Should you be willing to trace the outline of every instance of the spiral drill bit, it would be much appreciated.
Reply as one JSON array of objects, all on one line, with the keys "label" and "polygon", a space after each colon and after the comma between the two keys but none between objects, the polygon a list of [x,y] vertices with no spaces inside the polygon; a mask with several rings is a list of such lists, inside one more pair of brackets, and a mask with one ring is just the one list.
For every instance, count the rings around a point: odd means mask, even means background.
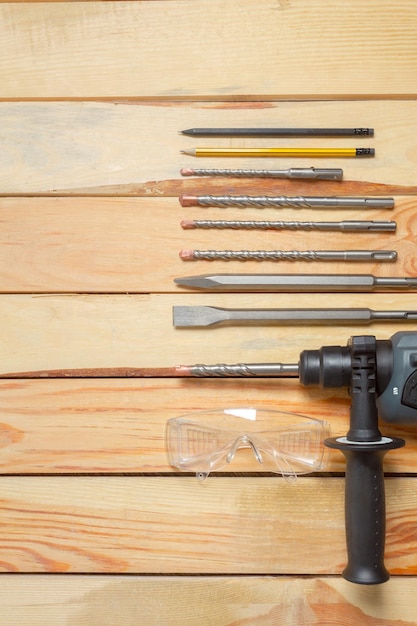
[{"label": "spiral drill bit", "polygon": [[250,220],[246,221],[238,220],[181,220],[181,226],[185,229],[224,229],[247,230],[303,230],[310,231],[314,230],[323,231],[362,232],[370,232],[374,231],[383,232],[392,232],[396,230],[396,222],[392,221],[372,221],[350,220],[335,222],[292,221],[264,221]]},{"label": "spiral drill bit", "polygon": [[300,196],[291,197],[285,196],[254,196],[242,195],[236,196],[224,195],[220,196],[208,195],[193,196],[191,195],[181,195],[178,200],[182,206],[218,207],[222,208],[231,207],[245,208],[249,207],[260,208],[331,208],[393,209],[394,205],[394,198],[340,197]]},{"label": "spiral drill bit", "polygon": [[234,177],[249,178],[253,177],[266,178],[289,179],[336,180],[342,180],[343,176],[343,170],[339,168],[317,168],[311,167],[309,168],[291,168],[283,170],[247,169],[226,169],[192,168],[182,168],[179,173],[183,176],[215,176]]},{"label": "spiral drill bit", "polygon": [[270,251],[262,250],[241,250],[237,251],[231,250],[182,250],[179,255],[181,259],[188,261],[191,260],[233,260],[246,261],[250,260],[265,261],[375,261],[395,261],[398,255],[395,251],[361,250],[329,251],[316,251],[312,250],[302,251],[286,251],[274,250]]},{"label": "spiral drill bit", "polygon": [[180,365],[175,367],[176,374],[180,376],[201,377],[273,377],[299,377],[299,369],[298,364],[266,363],[256,363],[252,364],[242,363],[237,364],[222,364],[208,365],[204,364],[186,365]]}]

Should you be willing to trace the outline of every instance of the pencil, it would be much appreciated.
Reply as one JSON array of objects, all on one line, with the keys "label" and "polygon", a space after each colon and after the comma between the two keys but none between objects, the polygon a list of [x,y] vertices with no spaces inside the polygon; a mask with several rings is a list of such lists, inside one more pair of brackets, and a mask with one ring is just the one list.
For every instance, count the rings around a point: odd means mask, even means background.
[{"label": "pencil", "polygon": [[361,137],[369,137],[374,135],[374,128],[192,128],[180,131],[182,134],[190,136],[201,137],[205,136],[210,137],[285,137],[315,136],[344,137],[350,136]]},{"label": "pencil", "polygon": [[314,157],[373,157],[376,151],[372,148],[296,148],[294,147],[286,148],[226,148],[197,147],[197,148],[181,151],[182,154],[198,157],[303,157],[307,158]]}]

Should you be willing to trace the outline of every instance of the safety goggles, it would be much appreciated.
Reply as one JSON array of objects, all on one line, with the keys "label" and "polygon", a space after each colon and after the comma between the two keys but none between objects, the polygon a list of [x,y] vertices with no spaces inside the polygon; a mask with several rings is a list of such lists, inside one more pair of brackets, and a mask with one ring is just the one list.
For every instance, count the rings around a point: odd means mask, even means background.
[{"label": "safety goggles", "polygon": [[263,466],[261,471],[279,473],[289,480],[295,480],[298,475],[317,471],[325,467],[327,460],[327,449],[324,445],[324,439],[330,435],[330,429],[326,422],[297,414],[271,410],[248,408],[237,408],[191,413],[168,420],[166,433],[168,457],[171,465],[183,471],[194,472],[199,479],[203,480],[214,470],[220,470],[232,462],[238,451],[242,451],[246,462],[246,468],[251,465],[251,457]]}]

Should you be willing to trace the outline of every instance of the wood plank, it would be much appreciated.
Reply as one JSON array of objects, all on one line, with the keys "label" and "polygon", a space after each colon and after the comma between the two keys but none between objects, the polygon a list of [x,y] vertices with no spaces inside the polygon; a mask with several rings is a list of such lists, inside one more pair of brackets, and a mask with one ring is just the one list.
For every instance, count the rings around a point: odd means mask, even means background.
[{"label": "wood plank", "polygon": [[[382,322],[371,326],[367,325],[313,326],[309,325],[256,327],[226,327],[205,330],[193,328],[177,329],[172,326],[171,304],[213,304],[217,302],[219,306],[242,306],[311,307],[311,294],[279,294],[276,298],[263,294],[254,294],[250,297],[242,294],[211,294],[210,298],[194,295],[170,297],[126,295],[46,295],[41,296],[17,295],[3,296],[0,301],[0,337],[2,348],[1,374],[5,374],[43,370],[43,376],[48,376],[47,370],[62,370],[68,368],[121,368],[170,367],[181,364],[206,363],[273,362],[296,363],[302,350],[311,348],[316,349],[324,345],[344,345],[352,334],[374,334],[380,339],[388,338],[400,329],[413,331],[414,325]],[[417,310],[416,294],[371,294],[371,298],[364,294],[326,294],[324,302],[316,298],[314,305],[328,307],[370,306],[378,310],[401,308],[405,305]]]},{"label": "wood plank", "polygon": [[[168,463],[165,435],[167,419],[194,412],[244,406],[298,413],[326,421],[330,424],[332,436],[344,436],[349,428],[349,400],[346,390],[324,390],[302,388],[296,381],[265,379],[258,380],[176,379],[150,379],[135,381],[109,379],[103,380],[18,380],[0,382],[0,402],[1,412],[0,435],[1,454],[0,469],[1,474],[37,473],[100,473],[133,472],[150,473],[175,471]],[[385,457],[384,468],[387,473],[417,472],[417,436],[415,426],[401,427],[381,423],[380,428],[384,435],[405,438],[407,447],[392,451]],[[261,472],[262,468],[250,451],[241,450],[227,470],[233,472]],[[332,449],[325,471],[343,472],[345,468],[344,456]],[[273,427],[279,427],[278,420]]]},{"label": "wood plank", "polygon": [[[0,102],[0,117],[2,124],[2,152],[0,174],[0,194],[47,194],[177,196],[181,193],[261,193],[296,195],[349,195],[417,193],[414,175],[417,162],[417,101],[378,101],[286,102],[124,102]],[[286,145],[311,147],[340,145],[349,147],[374,146],[377,157],[368,159],[312,159],[310,163],[302,159],[195,158],[180,154],[180,150],[192,148],[197,145],[226,146]],[[178,134],[181,129],[206,126],[281,127],[375,127],[375,137],[367,139],[338,139],[320,138],[288,139],[196,139]],[[320,167],[342,167],[346,176],[343,184],[324,181],[249,179],[181,178],[179,171],[182,167],[247,168],[275,169],[310,166]]]},{"label": "wood plank", "polygon": [[337,578],[261,577],[222,577],[156,576],[150,577],[130,576],[41,576],[29,575],[22,577],[3,574],[0,595],[3,619],[11,626],[19,626],[23,623],[32,626],[50,625],[57,626],[105,626],[121,622],[126,626],[135,626],[146,618],[146,626],[159,626],[164,623],[173,626],[232,626],[285,624],[289,626],[315,626],[319,623],[340,624],[347,626],[416,626],[416,578],[395,577],[382,586],[362,588]]},{"label": "wood plank", "polygon": [[[380,276],[415,276],[415,240],[417,236],[417,225],[414,218],[417,196],[395,198],[395,210],[349,210],[283,209],[277,210],[243,209],[204,209],[200,207],[181,207],[176,198],[6,198],[0,200],[2,227],[0,239],[0,292],[160,292],[185,291],[173,283],[174,278],[210,272],[267,273],[373,273]],[[342,220],[353,219],[396,220],[397,233],[332,233],[331,242],[327,231],[267,231],[185,230],[179,225],[182,219],[223,219]],[[348,249],[395,250],[398,254],[397,262],[292,261],[184,261],[179,256],[180,249],[200,249],[269,250],[343,250]]]},{"label": "wood plank", "polygon": [[0,51],[0,76],[3,98],[108,98],[114,97],[227,98],[245,97],[252,98],[349,98],[375,96],[403,97],[416,94],[413,84],[417,69],[415,22],[417,9],[413,0],[402,0],[393,7],[390,0],[355,1],[343,6],[336,0],[329,2],[305,0],[295,3],[266,0],[234,0],[225,4],[222,0],[203,0],[199,2],[107,2],[31,4],[0,4],[0,16],[3,34]]},{"label": "wood plank", "polygon": [[[59,477],[2,477],[0,481],[2,536],[0,547],[0,569],[4,572],[95,573],[250,573],[339,574],[345,564],[344,509],[343,502],[344,480],[340,478],[301,478],[294,484],[278,478],[213,478],[201,484],[193,478]],[[393,574],[415,575],[417,571],[416,544],[412,531],[416,523],[414,478],[386,479],[387,522],[386,565]]]}]

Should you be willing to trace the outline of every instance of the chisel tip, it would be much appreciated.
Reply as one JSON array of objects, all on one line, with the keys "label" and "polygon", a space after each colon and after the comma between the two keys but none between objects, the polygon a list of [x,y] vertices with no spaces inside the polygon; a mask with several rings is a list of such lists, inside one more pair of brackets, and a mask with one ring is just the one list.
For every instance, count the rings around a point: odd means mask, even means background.
[{"label": "chisel tip", "polygon": [[229,316],[226,310],[218,307],[206,306],[184,306],[173,306],[172,310],[174,327],[180,328],[197,327],[208,327],[217,325],[228,321]]},{"label": "chisel tip", "polygon": [[197,276],[192,276],[176,278],[173,280],[176,284],[182,287],[186,287],[198,289],[203,289],[208,288],[211,286],[216,287],[215,283],[209,279],[206,275],[199,275]]}]

